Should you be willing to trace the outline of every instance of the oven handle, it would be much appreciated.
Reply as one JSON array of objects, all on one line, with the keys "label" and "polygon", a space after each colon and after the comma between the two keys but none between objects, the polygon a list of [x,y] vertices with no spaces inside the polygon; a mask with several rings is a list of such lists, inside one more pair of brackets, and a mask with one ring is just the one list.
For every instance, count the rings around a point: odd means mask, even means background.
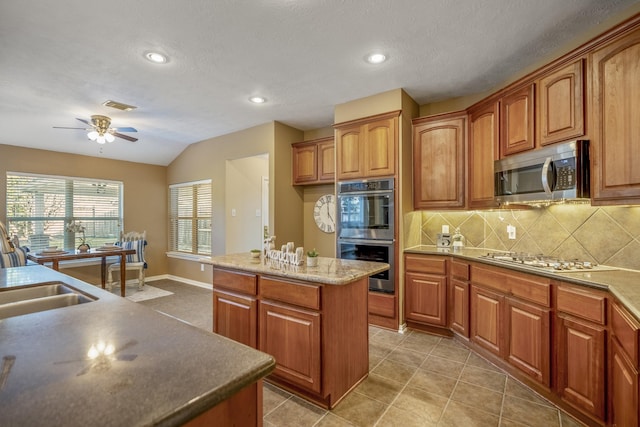
[{"label": "oven handle", "polygon": [[378,195],[382,194],[391,197],[393,196],[393,191],[389,190],[375,190],[373,191],[369,191],[347,192],[338,192],[338,197],[343,196],[359,196]]},{"label": "oven handle", "polygon": [[339,238],[339,243],[363,244],[374,245],[382,245],[389,246],[394,245],[395,239],[391,240],[384,240],[364,239]]}]

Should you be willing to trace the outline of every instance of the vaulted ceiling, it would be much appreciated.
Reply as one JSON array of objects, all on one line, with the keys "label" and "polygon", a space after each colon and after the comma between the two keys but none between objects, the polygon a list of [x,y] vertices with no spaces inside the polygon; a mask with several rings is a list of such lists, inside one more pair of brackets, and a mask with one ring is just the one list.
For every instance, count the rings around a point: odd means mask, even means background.
[{"label": "vaulted ceiling", "polygon": [[[489,91],[530,65],[537,63],[603,21],[636,5],[639,0],[375,0],[359,1],[337,0],[113,0],[106,2],[79,0],[3,0],[0,4],[0,143],[167,166],[189,144],[276,120],[304,131],[332,125],[334,105],[401,87],[420,104]],[[53,128],[86,126],[75,118],[88,119],[96,113],[110,116],[114,127],[130,126],[137,129],[137,143],[120,139],[101,145],[88,140],[85,131]],[[386,62],[374,66],[363,61],[366,55],[377,50],[389,56]],[[134,111],[122,111],[101,105],[109,99],[137,106]],[[154,64],[145,59],[145,53],[154,51],[169,56],[166,64]],[[265,104],[252,104],[248,99],[255,94],[267,98]]]}]

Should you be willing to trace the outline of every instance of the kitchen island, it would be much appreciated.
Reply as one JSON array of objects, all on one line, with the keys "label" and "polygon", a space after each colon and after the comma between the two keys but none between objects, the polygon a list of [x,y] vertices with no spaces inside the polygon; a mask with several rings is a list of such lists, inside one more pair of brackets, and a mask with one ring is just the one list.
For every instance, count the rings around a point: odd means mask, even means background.
[{"label": "kitchen island", "polygon": [[368,286],[369,276],[389,269],[389,264],[382,263],[319,257],[318,267],[296,266],[260,258],[254,259],[247,253],[211,257],[207,262],[213,264],[213,292],[214,332],[251,346],[273,356],[277,366],[267,380],[325,408],[332,408],[368,375]]},{"label": "kitchen island", "polygon": [[218,425],[262,425],[262,394],[261,379],[274,368],[274,359],[268,355],[162,314],[45,267],[28,266],[0,270],[0,297],[9,295],[18,289],[38,285],[54,288],[59,285],[78,294],[83,303],[0,319],[0,425],[31,426],[72,425],[129,426],[150,425],[174,426],[181,425],[204,425],[214,417]]}]

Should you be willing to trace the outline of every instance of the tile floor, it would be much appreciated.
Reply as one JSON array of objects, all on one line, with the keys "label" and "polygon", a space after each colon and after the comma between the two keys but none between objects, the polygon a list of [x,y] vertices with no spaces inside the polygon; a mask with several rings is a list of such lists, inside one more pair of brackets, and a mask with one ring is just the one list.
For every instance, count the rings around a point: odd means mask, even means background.
[{"label": "tile floor", "polygon": [[[370,376],[331,411],[322,409],[267,383],[264,387],[264,427],[285,426],[403,426],[549,426],[570,427],[582,425],[501,370],[450,338],[443,338],[409,330],[403,334],[370,326]],[[169,290],[175,294],[140,303],[208,330],[212,329],[210,290],[168,280],[151,281],[152,286]]]}]

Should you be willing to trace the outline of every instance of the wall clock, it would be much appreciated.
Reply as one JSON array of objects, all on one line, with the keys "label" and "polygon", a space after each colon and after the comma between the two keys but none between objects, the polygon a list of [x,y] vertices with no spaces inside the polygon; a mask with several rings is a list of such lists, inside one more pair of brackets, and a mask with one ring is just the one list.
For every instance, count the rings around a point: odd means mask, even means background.
[{"label": "wall clock", "polygon": [[335,230],[335,225],[336,205],[335,196],[331,194],[320,196],[315,204],[313,212],[315,222],[319,229],[326,233],[333,233]]}]

